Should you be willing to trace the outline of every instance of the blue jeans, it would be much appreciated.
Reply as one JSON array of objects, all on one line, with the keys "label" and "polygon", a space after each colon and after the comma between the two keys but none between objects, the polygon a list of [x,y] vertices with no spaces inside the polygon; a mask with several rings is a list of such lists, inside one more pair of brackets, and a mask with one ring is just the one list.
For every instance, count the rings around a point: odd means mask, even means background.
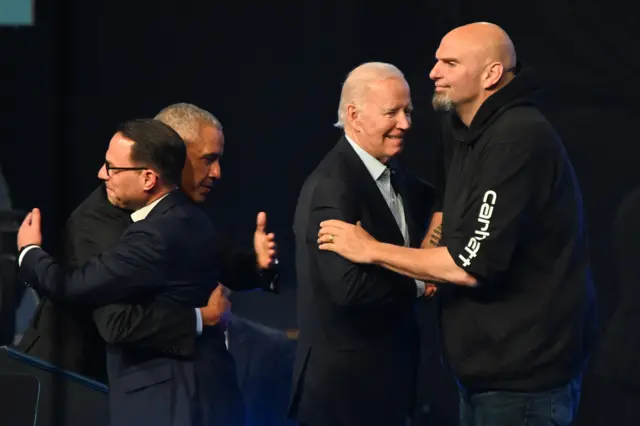
[{"label": "blue jeans", "polygon": [[566,385],[545,391],[528,393],[524,392],[494,391],[470,394],[462,389],[460,393],[460,426],[570,426],[577,410],[580,393],[581,379],[575,379]]}]

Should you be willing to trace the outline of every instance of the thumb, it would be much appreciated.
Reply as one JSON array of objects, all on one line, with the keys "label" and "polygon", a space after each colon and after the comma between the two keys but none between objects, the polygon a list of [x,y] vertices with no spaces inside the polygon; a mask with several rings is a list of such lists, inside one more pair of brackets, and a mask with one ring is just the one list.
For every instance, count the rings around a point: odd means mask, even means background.
[{"label": "thumb", "polygon": [[231,290],[222,284],[219,284],[218,288],[220,288],[222,293],[223,294],[225,298],[228,298],[230,296],[231,292]]},{"label": "thumb", "polygon": [[211,301],[219,297],[222,292],[222,286],[219,284],[212,292],[209,299],[211,303]]},{"label": "thumb", "polygon": [[267,217],[265,212],[259,212],[257,216],[256,225],[256,230],[264,232],[267,224]]},{"label": "thumb", "polygon": [[29,212],[25,217],[23,221],[22,226],[26,226],[24,225],[30,226],[32,221],[32,216],[33,216],[32,212]]},{"label": "thumb", "polygon": [[39,209],[37,208],[32,209],[31,222],[32,227],[38,231],[40,230],[41,224],[41,214]]}]

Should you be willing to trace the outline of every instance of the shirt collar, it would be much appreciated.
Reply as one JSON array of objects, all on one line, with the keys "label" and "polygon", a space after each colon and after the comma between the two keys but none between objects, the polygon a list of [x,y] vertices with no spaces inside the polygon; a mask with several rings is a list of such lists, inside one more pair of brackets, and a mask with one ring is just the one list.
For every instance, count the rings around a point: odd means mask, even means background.
[{"label": "shirt collar", "polygon": [[370,154],[357,144],[345,133],[345,137],[356,153],[362,161],[369,172],[375,181],[379,179],[387,169],[388,167],[382,163]]},{"label": "shirt collar", "polygon": [[167,193],[161,197],[157,199],[153,202],[137,210],[130,215],[133,222],[137,222],[145,219],[148,215],[159,202],[166,197],[170,193]]}]

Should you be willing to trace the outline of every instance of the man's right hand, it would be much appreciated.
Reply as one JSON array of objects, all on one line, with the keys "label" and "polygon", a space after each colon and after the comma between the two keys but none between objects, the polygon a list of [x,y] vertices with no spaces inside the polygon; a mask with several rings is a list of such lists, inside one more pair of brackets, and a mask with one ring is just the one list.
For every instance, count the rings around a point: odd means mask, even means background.
[{"label": "man's right hand", "polygon": [[205,326],[212,326],[220,324],[226,327],[226,323],[231,312],[231,303],[228,299],[229,291],[226,287],[219,283],[218,285],[211,294],[207,306],[200,308],[203,324]]}]

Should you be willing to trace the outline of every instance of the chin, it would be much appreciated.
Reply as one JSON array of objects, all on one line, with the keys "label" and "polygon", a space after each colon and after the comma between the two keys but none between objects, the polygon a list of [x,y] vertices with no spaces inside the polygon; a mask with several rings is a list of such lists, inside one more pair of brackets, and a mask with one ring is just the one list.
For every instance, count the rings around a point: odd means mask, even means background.
[{"label": "chin", "polygon": [[208,193],[204,193],[201,191],[194,194],[190,197],[195,203],[201,203],[205,202],[208,196]]},{"label": "chin", "polygon": [[454,103],[450,97],[445,94],[440,93],[436,93],[432,99],[432,105],[435,111],[445,112],[454,111],[455,107]]}]

